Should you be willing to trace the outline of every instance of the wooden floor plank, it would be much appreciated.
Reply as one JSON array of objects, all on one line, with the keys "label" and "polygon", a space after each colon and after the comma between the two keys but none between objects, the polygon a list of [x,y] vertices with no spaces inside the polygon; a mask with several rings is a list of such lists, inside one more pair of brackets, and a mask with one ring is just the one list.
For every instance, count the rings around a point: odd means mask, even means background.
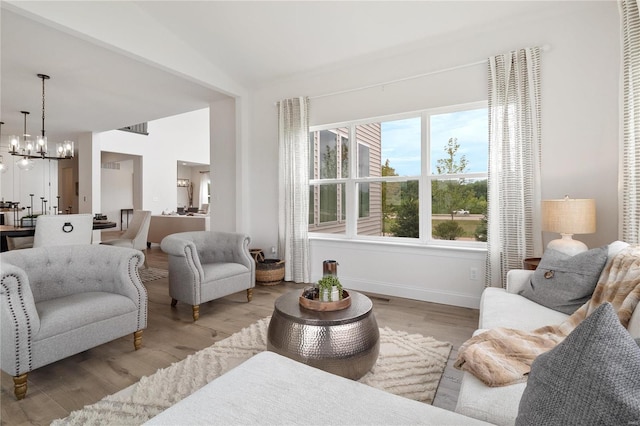
[{"label": "wooden floor plank", "polygon": [[[252,302],[247,302],[245,291],[201,305],[199,321],[193,323],[190,305],[179,303],[174,309],[170,305],[171,300],[168,294],[168,278],[164,278],[144,284],[148,289],[149,304],[148,327],[143,334],[143,348],[137,351],[133,350],[133,337],[127,336],[41,368],[29,373],[27,398],[21,401],[14,400],[12,378],[3,371],[0,377],[1,425],[45,425],[55,419],[65,417],[71,412],[137,382],[141,377],[152,374],[159,368],[164,368],[272,314],[274,301],[281,295],[289,291],[303,289],[301,284],[284,283],[274,286],[255,286]],[[479,321],[477,310],[367,293],[373,301],[376,318],[379,326],[433,337],[439,340],[452,342],[454,348],[433,405],[452,410],[455,406],[460,385],[461,373],[452,367],[455,349],[471,336]],[[147,252],[150,267],[167,269],[167,256],[154,244]]]}]

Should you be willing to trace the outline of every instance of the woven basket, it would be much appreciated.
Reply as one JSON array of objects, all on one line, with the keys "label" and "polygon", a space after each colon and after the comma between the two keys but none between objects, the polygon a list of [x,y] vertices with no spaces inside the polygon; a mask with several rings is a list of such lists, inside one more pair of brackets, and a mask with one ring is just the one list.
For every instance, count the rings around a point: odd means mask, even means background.
[{"label": "woven basket", "polygon": [[260,285],[268,286],[280,284],[284,277],[284,261],[279,259],[265,259],[261,262],[256,262],[256,283]]}]

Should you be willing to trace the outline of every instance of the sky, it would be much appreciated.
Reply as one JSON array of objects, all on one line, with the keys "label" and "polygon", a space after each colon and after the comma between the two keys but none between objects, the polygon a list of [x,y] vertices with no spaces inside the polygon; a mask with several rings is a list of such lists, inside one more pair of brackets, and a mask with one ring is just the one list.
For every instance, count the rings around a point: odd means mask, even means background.
[{"label": "sky", "polygon": [[[488,154],[487,150],[488,128],[487,109],[477,109],[476,110],[460,111],[442,114],[431,115],[431,169],[434,174],[437,160],[446,156],[445,148],[450,138],[457,138],[460,147],[456,159],[464,154],[468,162],[467,172],[486,172]],[[409,176],[420,175],[420,117],[385,122],[381,122],[382,142],[382,163],[389,159],[390,164],[399,176]]]}]

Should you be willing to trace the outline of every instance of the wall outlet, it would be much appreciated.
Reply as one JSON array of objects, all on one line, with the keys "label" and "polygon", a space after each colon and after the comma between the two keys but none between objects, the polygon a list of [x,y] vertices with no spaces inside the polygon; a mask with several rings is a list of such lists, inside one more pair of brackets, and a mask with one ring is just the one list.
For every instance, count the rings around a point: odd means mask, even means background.
[{"label": "wall outlet", "polygon": [[275,254],[274,255],[276,254],[276,249],[273,245],[271,248],[271,254]]},{"label": "wall outlet", "polygon": [[469,270],[469,276],[470,280],[478,280],[478,268],[472,267]]}]

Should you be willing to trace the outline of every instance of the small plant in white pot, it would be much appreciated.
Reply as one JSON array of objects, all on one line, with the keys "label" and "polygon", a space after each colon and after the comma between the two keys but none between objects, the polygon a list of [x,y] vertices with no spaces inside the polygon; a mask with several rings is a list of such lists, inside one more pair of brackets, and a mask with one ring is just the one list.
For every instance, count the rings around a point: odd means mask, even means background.
[{"label": "small plant in white pot", "polygon": [[326,275],[318,281],[319,295],[320,301],[324,302],[337,301],[343,299],[343,289],[341,284],[337,276],[333,275]]}]

